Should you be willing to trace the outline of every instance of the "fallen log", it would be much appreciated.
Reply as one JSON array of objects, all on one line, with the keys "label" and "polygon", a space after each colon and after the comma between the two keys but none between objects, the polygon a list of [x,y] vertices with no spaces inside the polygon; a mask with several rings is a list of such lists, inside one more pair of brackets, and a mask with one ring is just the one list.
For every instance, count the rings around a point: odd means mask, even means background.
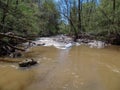
[{"label": "fallen log", "polygon": [[[20,37],[16,35],[12,32],[9,32],[5,33],[0,33],[0,52],[1,54],[0,55],[9,55],[12,53],[13,53],[17,50],[21,51],[25,51],[27,49],[25,48],[21,48],[17,47],[18,43],[20,41],[23,41],[21,43],[25,42],[29,42],[28,45],[29,46],[32,44],[34,44],[32,41],[22,37]],[[6,39],[7,38],[9,39]],[[14,40],[15,40],[15,41],[14,42]],[[17,41],[16,42],[16,40],[17,40]],[[5,46],[5,47],[4,48],[4,46]],[[8,49],[8,47],[9,47],[9,48]],[[27,46],[27,48],[28,48],[28,47]],[[2,53],[3,51],[3,54]],[[18,40],[19,40],[19,41],[18,41]]]},{"label": "fallen log", "polygon": [[19,48],[15,46],[10,45],[12,44],[7,43],[8,46],[14,49],[22,51],[25,51],[25,49]]},{"label": "fallen log", "polygon": [[28,59],[25,61],[23,61],[19,63],[19,67],[29,67],[34,65],[38,63],[38,62],[33,59]]},{"label": "fallen log", "polygon": [[32,43],[32,41],[28,40],[25,38],[14,35],[13,35],[6,33],[0,33],[1,38],[2,37],[5,37],[17,39],[28,42]]},{"label": "fallen log", "polygon": [[4,41],[0,40],[0,42],[4,43],[4,45],[5,43],[7,47],[8,46],[14,49],[20,50],[21,51],[25,51],[25,49],[19,48],[8,43]]}]

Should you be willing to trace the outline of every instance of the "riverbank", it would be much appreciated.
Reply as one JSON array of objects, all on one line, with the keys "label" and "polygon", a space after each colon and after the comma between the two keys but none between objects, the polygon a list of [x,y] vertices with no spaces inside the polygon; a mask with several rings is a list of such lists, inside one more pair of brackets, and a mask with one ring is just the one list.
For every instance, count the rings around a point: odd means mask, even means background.
[{"label": "riverbank", "polygon": [[[19,47],[23,47],[21,48],[25,51],[17,50],[13,51],[14,50],[7,50],[12,52],[10,52],[6,54],[4,54],[13,58],[17,58],[22,56],[22,52],[26,52],[30,49],[29,48],[37,46],[45,46],[50,47],[48,46],[53,46],[59,49],[67,49],[73,46],[77,46],[84,45],[89,46],[91,48],[103,48],[110,45],[113,45],[105,41],[94,39],[94,38],[89,36],[88,38],[88,36],[84,36],[84,38],[82,35],[80,39],[76,39],[76,42],[75,42],[73,37],[65,35],[55,35],[57,36],[45,37],[39,37],[34,40],[30,42],[27,42],[22,44],[16,45]],[[3,51],[5,50],[1,51],[1,52],[5,52]],[[9,47],[7,48],[9,49]]]},{"label": "riverbank", "polygon": [[[34,40],[30,42],[28,42],[21,44],[17,45],[18,47],[22,47],[22,49],[16,50],[15,51],[16,46],[13,47],[15,48],[12,48],[6,45],[3,47],[1,47],[1,54],[5,56],[7,55],[8,56],[15,58],[20,57],[22,56],[22,52],[29,50],[29,48],[37,46],[53,46],[60,49],[66,49],[71,47],[75,45],[78,46],[83,44],[86,45],[90,46],[92,48],[104,48],[104,47],[108,45],[104,42],[102,41],[101,41],[86,39],[77,39],[75,43],[74,40],[72,37],[64,35],[57,35],[55,36],[47,37],[43,37],[37,38]],[[2,41],[1,44],[2,46]]]}]

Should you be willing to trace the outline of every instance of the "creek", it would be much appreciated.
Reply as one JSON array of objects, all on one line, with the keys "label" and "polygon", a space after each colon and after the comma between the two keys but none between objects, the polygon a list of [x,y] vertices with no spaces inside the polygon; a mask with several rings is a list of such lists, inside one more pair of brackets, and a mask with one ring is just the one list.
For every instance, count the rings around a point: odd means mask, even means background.
[{"label": "creek", "polygon": [[[29,58],[33,58],[38,61],[40,63],[36,65],[29,68],[22,68],[18,67],[18,63],[12,63],[14,62],[8,63],[4,62],[0,62],[0,90],[120,90],[120,47],[118,46],[108,46],[104,48],[91,48],[85,45],[82,45],[78,46],[73,46],[69,48],[65,49],[60,49],[53,46],[39,46],[33,47],[27,52],[25,52],[23,57],[14,59],[20,61],[22,59]],[[9,60],[13,59],[14,58],[7,58]],[[1,60],[6,58],[4,58],[0,58]]]}]

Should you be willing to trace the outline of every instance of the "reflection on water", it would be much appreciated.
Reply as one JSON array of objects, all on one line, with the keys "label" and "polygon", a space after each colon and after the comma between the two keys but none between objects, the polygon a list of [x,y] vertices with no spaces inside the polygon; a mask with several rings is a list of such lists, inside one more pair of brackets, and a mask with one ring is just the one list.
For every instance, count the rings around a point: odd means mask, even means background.
[{"label": "reflection on water", "polygon": [[81,46],[77,47],[76,46],[71,48],[63,50],[60,50],[56,48],[52,47],[36,47],[32,48],[29,52],[25,53],[25,55],[23,59],[32,57],[39,61],[39,65],[34,66],[28,69],[23,69],[18,67],[17,63],[10,63],[0,62],[0,90],[120,90],[120,85],[119,87],[120,79],[120,47],[113,46],[102,49],[89,48],[85,46]]}]

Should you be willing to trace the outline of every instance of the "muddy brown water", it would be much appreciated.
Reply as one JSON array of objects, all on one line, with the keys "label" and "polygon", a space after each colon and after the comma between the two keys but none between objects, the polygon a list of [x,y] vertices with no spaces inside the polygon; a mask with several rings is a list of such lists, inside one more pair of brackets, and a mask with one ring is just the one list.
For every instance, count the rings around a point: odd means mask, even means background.
[{"label": "muddy brown water", "polygon": [[0,90],[120,90],[120,47],[114,46],[107,47],[103,49],[90,48],[86,46],[77,46],[79,47],[74,46],[74,47],[65,50],[61,50],[54,47],[38,47],[30,48],[32,49],[28,52],[24,54],[26,55],[21,59],[29,58],[33,58],[39,61],[39,64],[35,66],[28,68],[19,68],[17,64],[18,63],[12,63],[0,62]]}]

